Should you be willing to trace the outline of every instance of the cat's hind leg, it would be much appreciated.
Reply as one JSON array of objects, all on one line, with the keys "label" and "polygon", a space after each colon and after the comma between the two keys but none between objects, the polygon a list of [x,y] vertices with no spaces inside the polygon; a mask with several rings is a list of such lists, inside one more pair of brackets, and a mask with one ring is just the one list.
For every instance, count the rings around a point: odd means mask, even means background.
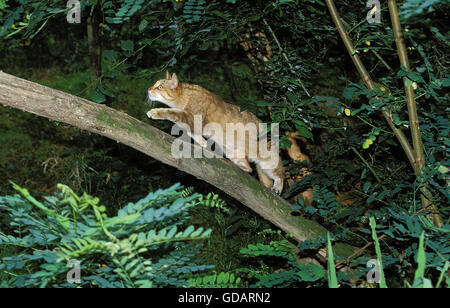
[{"label": "cat's hind leg", "polygon": [[269,177],[266,174],[257,163],[256,165],[256,169],[259,181],[260,181],[262,185],[268,188],[272,188],[273,184],[273,180]]},{"label": "cat's hind leg", "polygon": [[[261,170],[266,176],[273,180],[273,184],[270,188],[277,194],[281,194],[283,187],[285,174],[284,173],[284,168],[282,164],[281,159],[279,159],[278,163],[276,167],[277,168],[273,168],[273,162],[265,160],[261,160],[256,162],[257,165]],[[263,183],[266,187],[268,186]]]},{"label": "cat's hind leg", "polygon": [[242,152],[236,149],[232,149],[225,147],[225,156],[241,169],[247,173],[251,173],[252,169],[244,152]]}]

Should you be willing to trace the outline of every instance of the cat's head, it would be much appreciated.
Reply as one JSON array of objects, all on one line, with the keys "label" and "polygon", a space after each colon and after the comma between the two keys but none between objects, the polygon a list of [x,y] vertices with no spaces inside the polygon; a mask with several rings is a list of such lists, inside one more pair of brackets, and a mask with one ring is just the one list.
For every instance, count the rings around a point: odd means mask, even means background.
[{"label": "cat's head", "polygon": [[166,79],[162,79],[157,81],[153,86],[148,89],[148,99],[152,101],[159,101],[173,108],[183,108],[176,103],[179,101],[179,97],[181,93],[181,88],[180,83],[175,73],[171,76],[167,70],[166,75]]}]

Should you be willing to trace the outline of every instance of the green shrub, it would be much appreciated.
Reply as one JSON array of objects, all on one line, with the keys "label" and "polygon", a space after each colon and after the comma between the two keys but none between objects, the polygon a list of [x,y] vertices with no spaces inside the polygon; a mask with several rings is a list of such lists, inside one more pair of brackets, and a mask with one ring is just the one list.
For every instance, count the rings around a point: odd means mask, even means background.
[{"label": "green shrub", "polygon": [[[208,237],[212,230],[200,227],[188,226],[189,216],[188,209],[196,204],[198,193],[183,198],[181,185],[177,184],[167,189],[150,193],[144,198],[134,203],[129,203],[120,209],[115,217],[107,217],[105,206],[101,205],[100,200],[85,193],[81,196],[76,195],[69,187],[59,184],[60,193],[45,198],[42,202],[37,200],[25,189],[13,184],[14,188],[20,193],[13,196],[0,197],[0,211],[6,213],[10,218],[11,234],[0,233],[0,246],[1,252],[11,246],[19,249],[11,250],[9,256],[0,255],[0,272],[8,277],[1,282],[2,287],[135,287],[189,286],[188,278],[195,282],[196,273],[213,267],[197,264],[198,250],[201,246],[198,242]],[[78,284],[72,284],[67,281],[67,274],[70,269],[66,266],[71,259],[79,262],[82,276]]]}]

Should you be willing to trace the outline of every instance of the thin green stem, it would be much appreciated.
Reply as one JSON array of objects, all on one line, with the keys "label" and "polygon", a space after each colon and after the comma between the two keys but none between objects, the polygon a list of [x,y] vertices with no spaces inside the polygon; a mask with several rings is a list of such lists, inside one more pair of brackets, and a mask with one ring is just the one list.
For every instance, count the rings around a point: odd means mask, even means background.
[{"label": "thin green stem", "polygon": [[351,147],[351,150],[357,155],[370,171],[374,176],[375,178],[382,188],[386,190],[386,187],[385,187],[375,171],[359,152],[353,147]]},{"label": "thin green stem", "polygon": [[[335,4],[333,0],[325,0],[333,20],[344,44],[348,52],[364,83],[369,90],[372,90],[376,88],[375,82],[373,81],[361,60],[359,56],[358,52],[354,47],[352,42],[341,20]],[[385,119],[388,123],[390,127],[403,149],[410,163],[415,171],[415,163],[414,154],[411,146],[408,140],[402,131],[396,127],[393,121],[392,114],[384,106],[382,109],[382,113]]]},{"label": "thin green stem", "polygon": [[[271,34],[279,49],[282,55],[288,64],[291,69],[293,70],[294,68],[292,64],[290,62],[280,43],[273,30],[266,20],[267,19],[263,19],[263,21],[266,26]],[[308,97],[312,97],[311,96],[309,92],[304,85],[301,79],[299,78],[297,78],[298,81],[302,88],[305,92]]]}]

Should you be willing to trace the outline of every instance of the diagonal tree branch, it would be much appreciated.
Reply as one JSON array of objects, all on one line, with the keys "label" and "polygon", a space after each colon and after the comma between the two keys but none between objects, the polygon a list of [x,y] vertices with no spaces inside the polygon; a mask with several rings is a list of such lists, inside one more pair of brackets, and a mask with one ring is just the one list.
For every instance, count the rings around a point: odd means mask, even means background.
[{"label": "diagonal tree branch", "polygon": [[[226,159],[209,158],[177,158],[171,155],[171,148],[173,137],[126,114],[105,106],[10,75],[0,71],[0,104],[18,109],[57,121],[64,122],[79,128],[102,135],[127,145],[166,164],[193,175],[215,186],[236,199],[270,222],[286,232],[292,234],[295,240],[302,241],[314,239],[324,234],[328,231],[316,222],[299,216],[291,215],[290,204],[264,187],[255,179],[241,170]],[[350,255],[355,248],[341,243],[341,256]]]}]

